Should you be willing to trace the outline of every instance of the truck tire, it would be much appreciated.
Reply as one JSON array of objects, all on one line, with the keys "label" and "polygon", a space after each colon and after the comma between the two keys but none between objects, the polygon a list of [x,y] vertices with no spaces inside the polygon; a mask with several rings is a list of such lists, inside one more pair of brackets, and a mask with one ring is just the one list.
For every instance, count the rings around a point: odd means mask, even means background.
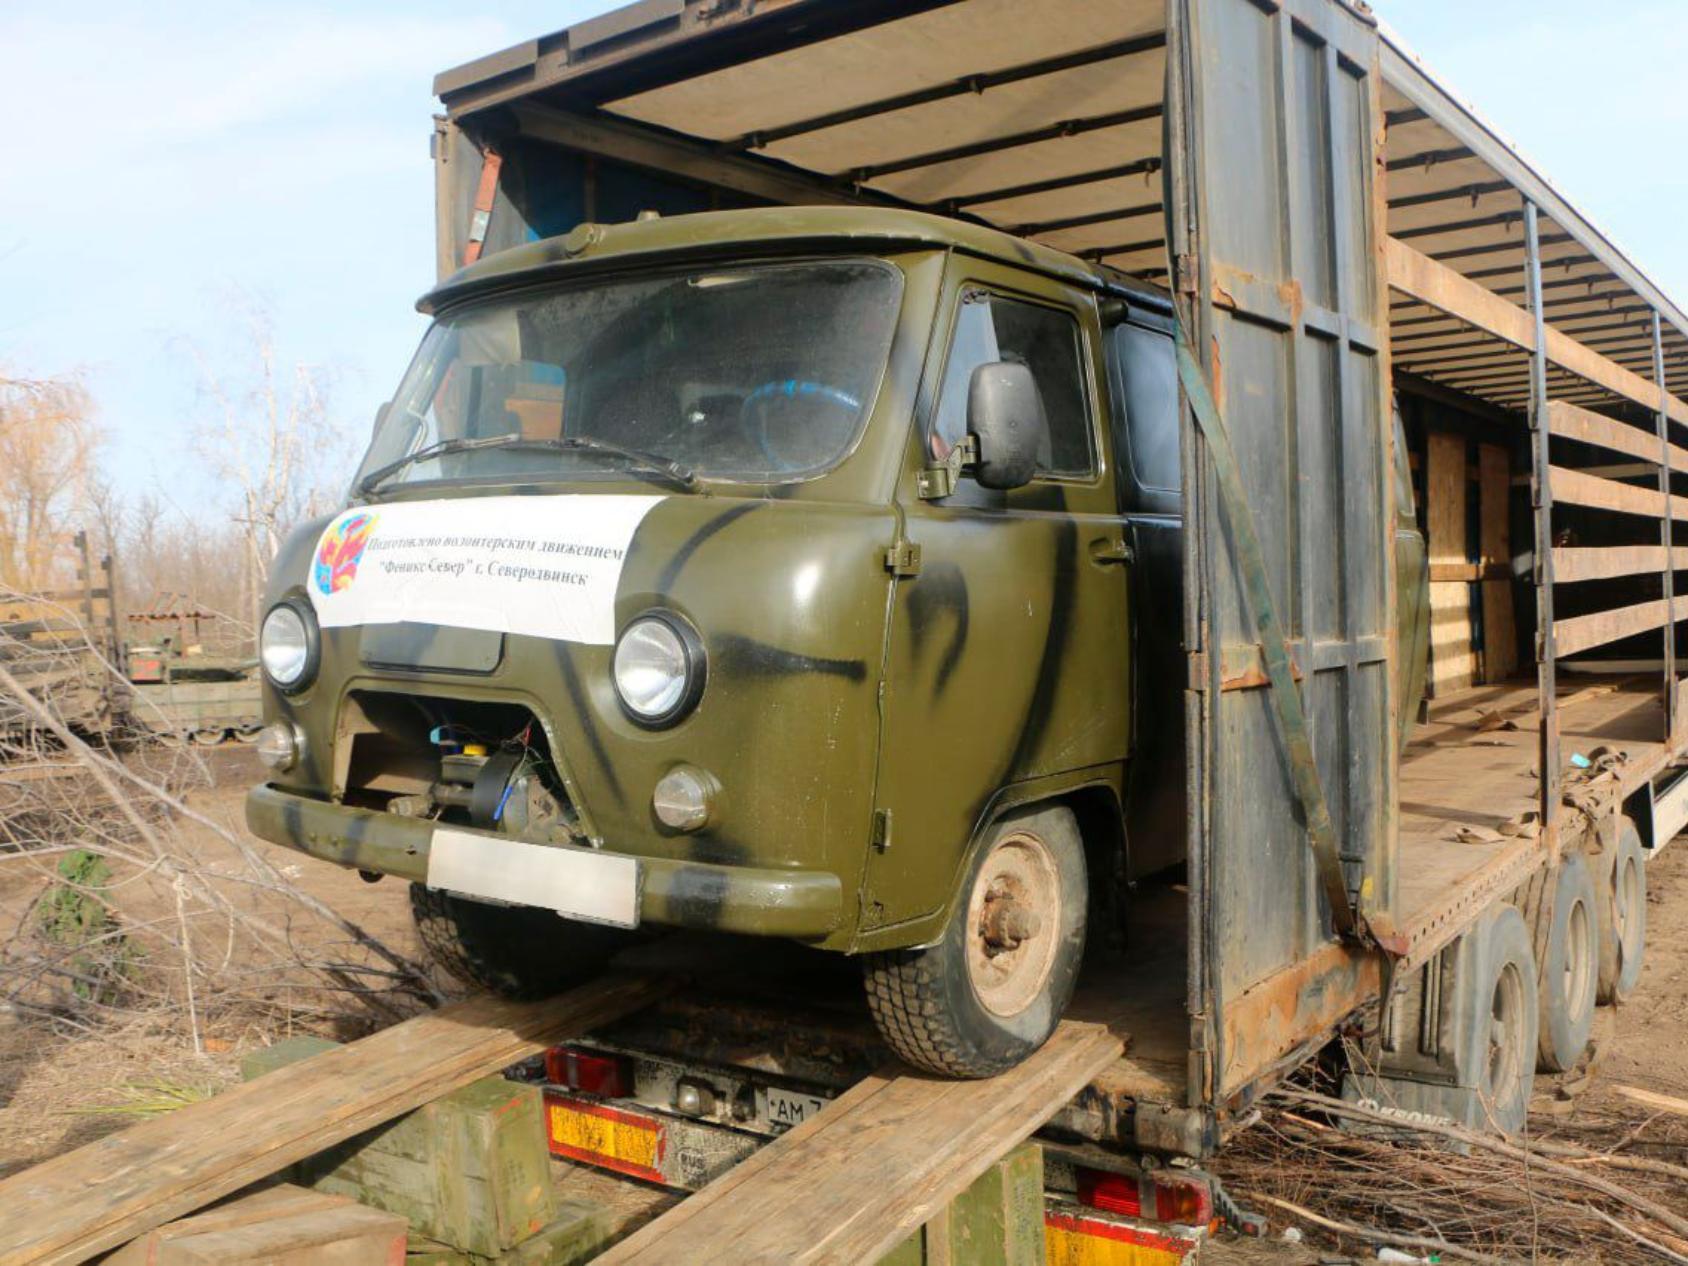
[{"label": "truck tire", "polygon": [[419,938],[435,962],[464,982],[505,997],[522,999],[546,997],[597,973],[617,950],[632,942],[633,933],[569,920],[548,909],[495,905],[466,898],[412,882],[409,889],[412,913]]},{"label": "truck tire", "polygon": [[1616,842],[1599,867],[1597,906],[1600,915],[1599,936],[1599,1002],[1609,1004],[1621,1002],[1629,996],[1639,979],[1645,956],[1646,910],[1646,884],[1645,861],[1637,828],[1630,817],[1619,818]]},{"label": "truck tire", "polygon": [[1518,1132],[1525,1123],[1532,1090],[1538,1044],[1538,974],[1530,935],[1516,906],[1502,905],[1495,912],[1471,1005],[1476,1028],[1477,1086],[1486,1111],[1496,1127],[1508,1135]]},{"label": "truck tire", "polygon": [[1083,844],[1074,816],[1067,808],[1053,807],[1009,816],[995,825],[966,872],[958,908],[941,938],[929,947],[867,955],[864,976],[868,1005],[882,1037],[901,1058],[919,1068],[951,1077],[978,1078],[1005,1072],[1038,1049],[1052,1033],[1070,999],[1084,950],[1088,889]]},{"label": "truck tire", "polygon": [[1536,906],[1535,948],[1539,970],[1538,1004],[1539,1016],[1537,1071],[1562,1072],[1572,1068],[1585,1051],[1593,1024],[1599,969],[1597,899],[1592,872],[1580,853],[1568,853],[1548,880]]}]

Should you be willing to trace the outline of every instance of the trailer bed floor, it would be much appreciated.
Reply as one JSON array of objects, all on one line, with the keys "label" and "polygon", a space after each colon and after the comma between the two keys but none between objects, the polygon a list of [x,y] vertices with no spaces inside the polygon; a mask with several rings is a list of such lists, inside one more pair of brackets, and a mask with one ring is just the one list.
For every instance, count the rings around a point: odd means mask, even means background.
[{"label": "trailer bed floor", "polygon": [[[1539,863],[1544,847],[1539,839],[1511,836],[1493,842],[1458,839],[1462,826],[1493,832],[1538,807],[1537,749],[1541,722],[1534,681],[1521,680],[1464,691],[1435,701],[1404,752],[1400,773],[1400,829],[1399,906],[1403,928],[1415,941],[1412,958],[1419,962],[1459,928],[1458,912],[1524,879]],[[1563,760],[1609,746],[1626,754],[1615,776],[1588,785],[1601,799],[1622,798],[1657,774],[1667,756],[1659,694],[1651,680],[1621,679],[1565,682],[1557,696]]]}]

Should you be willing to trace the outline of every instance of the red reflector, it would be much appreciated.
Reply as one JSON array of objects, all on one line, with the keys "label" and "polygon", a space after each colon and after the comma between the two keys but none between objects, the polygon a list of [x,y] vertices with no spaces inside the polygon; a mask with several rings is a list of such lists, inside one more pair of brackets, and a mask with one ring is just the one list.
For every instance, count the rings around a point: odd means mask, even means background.
[{"label": "red reflector", "polygon": [[1124,1216],[1194,1226],[1207,1225],[1214,1217],[1211,1188],[1203,1178],[1168,1170],[1152,1171],[1140,1177],[1075,1167],[1078,1201],[1091,1208]]},{"label": "red reflector", "polygon": [[1075,1171],[1078,1198],[1081,1204],[1104,1211],[1131,1217],[1141,1216],[1141,1199],[1137,1180],[1115,1173],[1078,1167]]},{"label": "red reflector", "polygon": [[1205,1225],[1213,1220],[1214,1216],[1211,1187],[1205,1180],[1191,1175],[1158,1172],[1150,1176],[1155,1190],[1156,1220],[1194,1226]]},{"label": "red reflector", "polygon": [[624,1097],[632,1092],[631,1062],[621,1057],[594,1054],[565,1047],[552,1047],[545,1054],[546,1077],[549,1082],[585,1093],[608,1098]]}]

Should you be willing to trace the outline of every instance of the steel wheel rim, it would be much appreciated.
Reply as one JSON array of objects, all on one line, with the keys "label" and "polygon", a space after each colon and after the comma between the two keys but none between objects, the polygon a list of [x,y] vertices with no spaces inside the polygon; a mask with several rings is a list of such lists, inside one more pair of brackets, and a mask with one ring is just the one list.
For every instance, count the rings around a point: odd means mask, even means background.
[{"label": "steel wheel rim", "polygon": [[1024,1012],[1042,992],[1053,971],[1060,937],[1060,872],[1052,853],[1040,836],[1018,832],[998,842],[984,861],[969,896],[966,918],[966,957],[969,982],[980,1004],[992,1014],[1009,1019]]},{"label": "steel wheel rim", "polygon": [[1511,1100],[1523,1076],[1523,1054],[1524,1000],[1522,976],[1516,963],[1508,961],[1502,968],[1496,980],[1491,1000],[1487,1069],[1488,1090],[1491,1101],[1498,1104]]},{"label": "steel wheel rim", "polygon": [[1584,901],[1575,901],[1571,908],[1566,927],[1565,961],[1561,982],[1566,1013],[1573,1017],[1579,1016],[1584,1010],[1591,991],[1593,975],[1590,969],[1592,954],[1592,933],[1589,912]]}]

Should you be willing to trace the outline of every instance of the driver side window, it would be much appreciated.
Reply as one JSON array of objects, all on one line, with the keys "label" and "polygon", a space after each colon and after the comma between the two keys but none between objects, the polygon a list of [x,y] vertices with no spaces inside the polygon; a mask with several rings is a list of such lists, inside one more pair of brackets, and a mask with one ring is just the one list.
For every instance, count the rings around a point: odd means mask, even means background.
[{"label": "driver side window", "polygon": [[1030,367],[1043,404],[1048,426],[1038,460],[1038,475],[1087,476],[1095,472],[1094,448],[1084,378],[1079,324],[1072,313],[971,288],[962,295],[927,447],[932,458],[941,461],[967,432],[967,405],[972,373],[978,366],[998,361],[1020,362]]}]

